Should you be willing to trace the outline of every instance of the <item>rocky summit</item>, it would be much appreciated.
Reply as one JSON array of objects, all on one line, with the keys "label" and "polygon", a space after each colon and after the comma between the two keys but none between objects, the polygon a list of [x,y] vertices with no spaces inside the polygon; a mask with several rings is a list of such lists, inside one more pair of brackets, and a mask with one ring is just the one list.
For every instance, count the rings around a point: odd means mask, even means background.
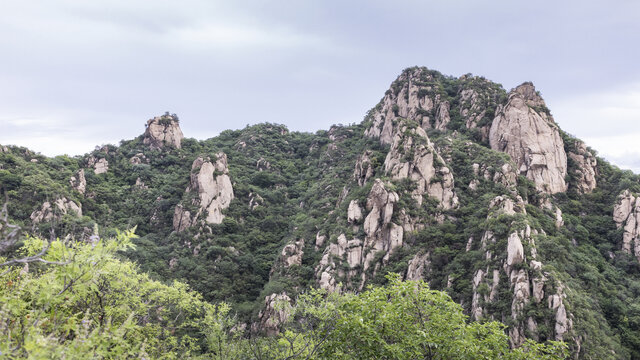
[{"label": "rocky summit", "polygon": [[425,280],[432,289],[444,291],[459,304],[471,322],[501,321],[512,349],[548,341],[565,341],[573,359],[639,359],[640,351],[640,176],[607,163],[582,141],[560,128],[538,89],[529,81],[507,91],[500,84],[469,74],[454,78],[420,66],[405,69],[360,122],[350,126],[335,125],[315,133],[293,132],[281,125],[266,123],[223,132],[208,140],[184,138],[177,115],[168,113],[148,120],[142,136],[99,148],[85,156],[47,158],[22,147],[0,147],[0,179],[8,197],[8,214],[24,229],[43,236],[51,229],[80,241],[88,241],[98,228],[102,236],[136,227],[135,249],[122,253],[154,278],[164,281],[183,280],[210,302],[228,301],[237,317],[236,332],[261,332],[274,337],[293,315],[297,298],[315,287],[334,294],[363,293],[372,286],[389,284],[391,272],[406,280]]}]

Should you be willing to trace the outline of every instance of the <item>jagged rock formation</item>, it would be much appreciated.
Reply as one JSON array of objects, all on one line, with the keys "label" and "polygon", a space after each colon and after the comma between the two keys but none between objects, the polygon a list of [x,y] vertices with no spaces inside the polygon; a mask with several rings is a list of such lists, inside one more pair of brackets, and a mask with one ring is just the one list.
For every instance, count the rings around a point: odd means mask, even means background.
[{"label": "jagged rock formation", "polygon": [[488,141],[491,121],[495,116],[496,109],[495,104],[499,102],[500,96],[503,92],[502,88],[482,77],[467,75],[463,75],[458,80],[462,82],[458,93],[459,113],[463,119],[466,128],[471,130],[477,129],[480,134],[481,141]]},{"label": "jagged rock formation", "polygon": [[374,169],[371,158],[372,151],[366,150],[362,155],[358,157],[355,167],[353,177],[357,182],[359,186],[364,186],[370,178],[374,177]]},{"label": "jagged rock formation", "polygon": [[78,217],[82,217],[82,211],[81,204],[78,204],[64,197],[58,199],[52,204],[48,201],[43,203],[40,209],[32,212],[30,218],[34,224],[42,222],[48,222],[54,220],[60,220],[65,214],[72,214]]},{"label": "jagged rock formation", "polygon": [[165,114],[165,115],[153,118],[147,121],[146,130],[144,134],[143,141],[144,145],[149,145],[151,149],[162,149],[165,145],[177,148],[181,148],[181,142],[184,137],[179,125],[179,121],[177,117],[178,116]]},{"label": "jagged rock formation", "polygon": [[302,258],[304,254],[304,246],[305,242],[303,238],[299,240],[288,244],[282,249],[280,256],[280,262],[284,268],[288,268],[294,265],[298,265],[298,266],[302,264]]},{"label": "jagged rock formation", "polygon": [[360,206],[356,200],[352,200],[349,204],[348,210],[347,217],[349,223],[353,223],[361,221],[363,218],[362,210]]},{"label": "jagged rock formation", "polygon": [[92,167],[94,168],[94,172],[95,174],[99,174],[106,173],[109,169],[108,165],[108,161],[104,158],[100,158],[98,159],[93,156],[90,156],[87,162],[88,166]]},{"label": "jagged rock formation", "polygon": [[[540,234],[537,230],[531,228],[526,220],[518,230],[511,231],[507,237],[506,257],[502,258],[498,254],[502,253],[494,246],[499,242],[496,236],[490,229],[485,232],[481,241],[486,259],[499,264],[502,260],[502,266],[490,266],[476,270],[473,279],[473,293],[471,314],[474,319],[481,319],[487,315],[484,305],[496,301],[502,273],[507,278],[510,289],[513,293],[511,307],[511,317],[513,325],[509,328],[510,343],[514,346],[520,346],[528,336],[536,337],[538,325],[534,317],[527,317],[524,311],[529,303],[541,304],[545,296],[545,287],[548,277],[542,270],[542,263],[537,260],[537,252],[534,237]],[[548,295],[548,307],[555,310],[554,339],[563,340],[572,327],[572,321],[567,313],[563,300],[566,296],[562,292],[562,284],[555,286],[557,293]],[[515,201],[506,196],[498,196],[491,201],[489,219],[503,215],[524,217],[526,212],[523,200],[517,197]],[[530,250],[528,254],[525,250],[525,243]],[[527,261],[529,266],[523,266]]]},{"label": "jagged rock formation", "polygon": [[507,104],[498,108],[497,115],[493,121],[490,131],[489,137],[491,148],[509,154],[518,167],[519,172],[534,182],[538,190],[550,194],[567,191],[565,177],[567,173],[567,158],[559,131],[552,117],[547,113],[545,104],[531,83],[525,83],[510,92]]},{"label": "jagged rock formation", "polygon": [[191,211],[185,209],[185,205],[181,204],[177,205],[174,213],[173,222],[174,230],[181,231],[188,227],[196,225],[199,219],[203,217],[205,222],[211,224],[221,224],[224,217],[222,210],[226,209],[234,197],[233,189],[229,175],[226,153],[218,152],[214,162],[208,158],[204,159],[200,156],[193,162],[192,167],[190,183],[186,190],[186,193],[194,192],[197,196],[192,199],[192,205],[198,206],[193,217]]},{"label": "jagged rock formation", "polygon": [[629,190],[625,190],[618,196],[616,204],[614,206],[613,218],[618,229],[623,228],[622,250],[627,253],[635,256],[640,262],[640,196],[634,196]]},{"label": "jagged rock formation", "polygon": [[597,159],[587,148],[583,141],[575,140],[575,152],[569,152],[567,156],[573,160],[577,167],[575,171],[576,179],[577,180],[576,187],[577,191],[582,194],[591,193],[597,186],[596,178],[597,172]]},{"label": "jagged rock formation", "polygon": [[250,192],[249,195],[249,203],[248,205],[251,210],[254,210],[259,206],[263,205],[264,201],[263,197],[256,193]]},{"label": "jagged rock formation", "polygon": [[[337,243],[330,243],[325,249],[321,259],[316,269],[316,275],[318,279],[319,287],[331,291],[337,291],[338,279],[347,276],[349,281],[356,273],[356,269],[360,267],[362,263],[362,241],[358,239],[353,239],[348,241],[344,234],[340,234],[337,239]],[[349,269],[347,274],[340,265],[343,258],[346,258]],[[324,238],[319,236],[315,245],[324,243]]]},{"label": "jagged rock formation", "polygon": [[374,138],[378,138],[382,144],[392,144],[395,132],[394,127],[398,119],[409,119],[417,122],[423,129],[432,128],[445,130],[450,121],[450,104],[436,89],[436,78],[432,72],[422,68],[417,68],[404,71],[392,85],[381,102],[368,116],[371,121],[371,126],[365,131],[365,135]]},{"label": "jagged rock formation", "polygon": [[132,165],[147,164],[149,161],[143,153],[137,153],[137,154],[131,157],[129,161]]},{"label": "jagged rock formation", "polygon": [[259,320],[257,324],[260,330],[264,331],[268,336],[276,335],[280,330],[280,325],[286,322],[291,314],[292,308],[292,300],[284,291],[280,294],[275,294],[275,293],[265,297],[263,310],[258,315]]},{"label": "jagged rock formation", "polygon": [[424,279],[425,275],[429,270],[431,263],[429,259],[430,257],[430,252],[423,253],[425,254],[418,253],[409,261],[408,266],[407,272],[405,278],[407,280],[419,280]]},{"label": "jagged rock formation", "polygon": [[[513,190],[513,194],[517,193],[514,190],[517,183],[517,174],[510,163],[505,163],[498,169],[488,168],[485,164],[481,165],[477,163],[472,164],[472,169],[474,176],[489,181],[493,181],[494,183],[503,185],[505,188]],[[475,191],[479,183],[479,179],[473,179],[469,186],[470,189]]]},{"label": "jagged rock formation", "polygon": [[451,209],[457,205],[458,199],[454,192],[454,180],[452,175],[441,156],[437,153],[424,130],[418,127],[410,130],[405,125],[395,134],[391,148],[385,160],[385,170],[395,181],[408,178],[414,181],[417,186],[411,195],[420,206],[423,201],[423,194],[436,198],[443,209]]},{"label": "jagged rock formation", "polygon": [[[381,261],[385,264],[395,249],[402,246],[404,230],[402,226],[391,221],[394,211],[394,206],[399,199],[398,193],[386,190],[384,183],[380,179],[376,179],[367,198],[366,209],[368,213],[364,220],[363,227],[365,235],[364,240],[356,239],[348,240],[344,234],[338,236],[337,243],[331,243],[325,249],[321,260],[316,270],[319,286],[332,291],[336,290],[337,278],[347,277],[349,281],[361,269],[360,289],[364,286],[367,276],[367,271],[373,266],[380,266],[375,261],[377,254],[383,254]],[[350,269],[346,274],[339,265],[344,258]]]},{"label": "jagged rock formation", "polygon": [[76,190],[82,194],[85,194],[86,188],[86,181],[84,171],[84,169],[80,169],[75,175],[70,178],[70,184],[72,188]]}]

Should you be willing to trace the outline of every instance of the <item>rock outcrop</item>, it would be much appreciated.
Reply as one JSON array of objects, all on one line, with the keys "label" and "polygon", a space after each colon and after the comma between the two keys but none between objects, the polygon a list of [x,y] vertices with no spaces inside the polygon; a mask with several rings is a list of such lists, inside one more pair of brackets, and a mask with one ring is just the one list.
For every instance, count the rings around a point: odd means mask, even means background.
[{"label": "rock outcrop", "polygon": [[30,216],[30,218],[34,224],[56,220],[60,220],[65,214],[72,214],[78,217],[82,217],[82,211],[81,204],[76,203],[64,197],[58,199],[52,204],[49,202],[44,202],[39,210],[35,210]]},{"label": "rock outcrop", "polygon": [[[519,224],[520,229],[510,231],[507,240],[506,255],[502,257],[497,255],[505,252],[495,248],[499,238],[489,229],[485,232],[481,241],[486,260],[494,264],[481,269],[477,269],[472,279],[473,291],[471,311],[472,318],[481,319],[487,315],[485,305],[496,300],[501,279],[501,274],[506,278],[513,293],[511,305],[511,325],[508,330],[511,346],[520,346],[529,337],[535,338],[537,333],[537,324],[535,319],[526,315],[525,308],[530,304],[541,304],[545,296],[545,285],[548,281],[548,276],[543,271],[542,263],[536,259],[537,253],[534,237],[541,234],[526,222]],[[565,297],[562,293],[562,284],[556,284],[556,294],[547,294],[549,305],[554,311],[555,330],[553,335],[556,340],[562,340],[572,326],[570,316],[566,311],[563,301]],[[515,201],[509,196],[498,196],[492,200],[490,204],[489,219],[497,218],[501,215],[516,216],[522,216],[526,215],[524,203],[518,196]],[[528,267],[523,265],[528,263]]]},{"label": "rock outcrop", "polygon": [[396,79],[379,104],[368,114],[367,119],[371,121],[371,125],[365,132],[366,136],[379,139],[382,144],[392,144],[395,131],[395,124],[399,118],[416,121],[423,129],[434,128],[444,131],[450,121],[450,103],[437,91],[436,74],[424,68],[414,68],[406,70]]},{"label": "rock outcrop", "polygon": [[302,258],[304,254],[304,238],[299,240],[288,244],[282,249],[280,256],[280,262],[284,268],[288,268],[294,265],[300,266],[302,263]]},{"label": "rock outcrop", "polygon": [[622,250],[627,253],[634,255],[640,262],[640,196],[634,196],[629,190],[625,190],[618,196],[616,204],[614,206],[613,218],[618,229],[623,229]]},{"label": "rock outcrop", "polygon": [[[362,241],[358,239],[347,240],[345,234],[340,234],[335,243],[330,243],[325,249],[319,264],[316,268],[316,276],[320,287],[329,291],[336,291],[339,280],[346,277],[345,280],[350,281],[357,271],[354,271],[362,265]],[[349,269],[346,273],[341,265],[343,260],[348,264]]]},{"label": "rock outcrop", "polygon": [[424,253],[418,253],[409,261],[408,266],[407,272],[405,278],[407,280],[419,280],[424,279],[425,275],[429,270],[431,264],[430,259],[430,252]]},{"label": "rock outcrop", "polygon": [[108,165],[108,161],[104,158],[95,158],[94,156],[90,156],[88,160],[87,165],[94,168],[94,172],[95,174],[99,174],[106,173],[109,169]]},{"label": "rock outcrop", "polygon": [[[373,266],[374,271],[382,264],[387,263],[392,253],[403,244],[403,238],[404,230],[402,226],[393,222],[394,207],[399,199],[398,193],[388,190],[380,179],[376,179],[367,197],[366,208],[367,214],[362,224],[365,236],[363,240],[356,238],[348,240],[345,234],[338,236],[337,241],[329,244],[325,249],[321,260],[316,269],[316,275],[320,287],[335,292],[338,281],[342,279],[349,285],[356,274],[361,273],[359,288],[362,289],[366,280],[366,273]],[[342,265],[345,261],[348,266],[347,272]]]},{"label": "rock outcrop", "polygon": [[355,223],[361,221],[363,218],[362,210],[357,200],[352,200],[349,204],[347,215],[347,218],[349,223]]},{"label": "rock outcrop", "polygon": [[143,143],[150,146],[151,149],[161,149],[166,146],[181,148],[181,142],[184,137],[179,125],[179,121],[177,117],[178,116],[167,114],[147,120],[146,129],[143,138]]},{"label": "rock outcrop", "polygon": [[579,140],[575,140],[575,152],[569,152],[568,155],[578,167],[575,171],[576,179],[576,189],[579,193],[584,194],[591,193],[597,186],[596,178],[597,172],[597,158],[587,149],[585,144]]},{"label": "rock outcrop", "polygon": [[419,127],[412,129],[402,126],[395,134],[391,148],[385,160],[385,172],[395,180],[408,178],[414,181],[417,186],[412,195],[419,205],[422,205],[424,194],[437,199],[442,209],[450,209],[458,205],[458,199],[454,192],[454,179],[449,169],[430,141],[425,131]]},{"label": "rock outcrop", "polygon": [[80,169],[75,175],[70,178],[70,184],[72,188],[76,190],[82,194],[85,194],[86,188],[86,181],[85,176],[84,169]]},{"label": "rock outcrop", "polygon": [[362,155],[358,157],[355,167],[353,177],[357,181],[359,186],[363,186],[374,174],[374,170],[371,158],[373,152],[367,149]]},{"label": "rock outcrop", "polygon": [[567,173],[567,158],[559,131],[552,117],[547,112],[544,102],[531,83],[525,83],[510,92],[507,104],[499,106],[491,127],[489,137],[491,148],[495,150],[507,153],[517,165],[519,173],[525,176],[536,184],[536,188],[540,191],[552,194],[567,191],[565,177]]},{"label": "rock outcrop", "polygon": [[282,325],[289,319],[292,311],[292,300],[284,291],[280,294],[275,294],[275,293],[265,297],[263,310],[258,314],[259,321],[258,325],[260,330],[266,333],[266,335],[271,336],[278,334]]},{"label": "rock outcrop", "polygon": [[215,162],[208,158],[199,157],[193,162],[191,174],[190,183],[186,190],[187,193],[195,193],[192,202],[197,208],[192,217],[192,211],[187,210],[184,204],[177,205],[174,214],[173,222],[174,230],[181,231],[188,227],[196,225],[199,219],[203,219],[207,224],[221,224],[224,217],[222,210],[227,209],[234,196],[233,189],[229,175],[227,160],[226,154],[220,152],[216,154]]}]

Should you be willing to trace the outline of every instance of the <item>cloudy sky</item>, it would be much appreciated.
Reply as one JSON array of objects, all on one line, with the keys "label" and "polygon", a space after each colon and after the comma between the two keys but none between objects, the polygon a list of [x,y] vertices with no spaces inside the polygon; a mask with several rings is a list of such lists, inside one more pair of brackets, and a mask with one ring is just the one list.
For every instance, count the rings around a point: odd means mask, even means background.
[{"label": "cloudy sky", "polygon": [[374,106],[404,67],[423,65],[455,77],[470,72],[500,83],[508,90],[525,81],[534,81],[562,129],[581,138],[618,166],[640,172],[640,10],[640,2],[635,0],[583,1],[490,1],[466,0],[444,1],[331,1],[262,1],[164,0],[20,1],[0,0],[0,143],[22,145],[49,155],[86,153],[101,144],[118,142],[142,134],[147,119],[168,111],[179,115],[185,136],[206,139],[225,129],[235,129],[261,122],[285,123],[291,130],[316,131],[337,123],[347,124],[361,121],[367,110]]}]

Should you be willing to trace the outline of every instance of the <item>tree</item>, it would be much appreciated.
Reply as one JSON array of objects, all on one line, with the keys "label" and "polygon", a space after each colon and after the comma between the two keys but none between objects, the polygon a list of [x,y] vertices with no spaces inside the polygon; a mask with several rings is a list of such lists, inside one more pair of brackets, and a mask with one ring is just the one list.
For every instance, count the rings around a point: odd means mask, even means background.
[{"label": "tree", "polygon": [[399,275],[388,275],[389,285],[382,287],[370,287],[362,294],[328,294],[320,289],[301,296],[298,300],[292,320],[277,340],[281,351],[287,351],[290,358],[347,359],[546,359],[561,359],[567,356],[566,346],[558,341],[544,344],[528,341],[520,348],[513,350],[509,348],[507,336],[504,331],[505,326],[499,322],[468,323],[461,306],[455,303],[446,293],[429,289],[424,281],[401,281]]},{"label": "tree", "polygon": [[[228,316],[229,307],[224,303],[217,306],[204,302],[201,295],[189,290],[188,285],[178,282],[168,285],[152,280],[145,274],[141,274],[132,262],[118,260],[117,252],[132,248],[133,230],[118,233],[115,238],[88,243],[67,244],[59,240],[52,241],[43,259],[50,262],[65,263],[59,266],[38,267],[39,263],[34,263],[32,268],[14,268],[0,279],[0,289],[0,352],[9,358],[149,358],[167,358],[192,357],[206,351],[214,355],[226,350],[228,334],[221,338],[221,333],[230,334],[227,327],[231,322]],[[28,257],[43,248],[44,240],[27,236],[21,251]]]}]

